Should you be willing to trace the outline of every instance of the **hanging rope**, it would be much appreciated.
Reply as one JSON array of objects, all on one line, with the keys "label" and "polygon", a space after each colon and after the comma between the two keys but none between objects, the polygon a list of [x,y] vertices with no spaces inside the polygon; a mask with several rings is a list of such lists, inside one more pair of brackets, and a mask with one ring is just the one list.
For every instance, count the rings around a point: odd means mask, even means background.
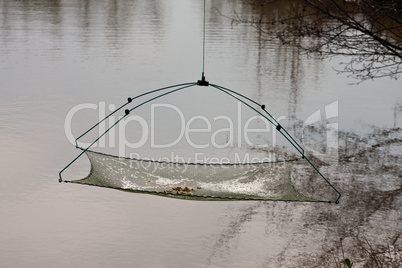
[{"label": "hanging rope", "polygon": [[206,1],[204,0],[204,10],[203,27],[203,65],[202,76],[202,80],[205,81],[205,77],[204,73],[205,67],[205,25],[206,9]]}]

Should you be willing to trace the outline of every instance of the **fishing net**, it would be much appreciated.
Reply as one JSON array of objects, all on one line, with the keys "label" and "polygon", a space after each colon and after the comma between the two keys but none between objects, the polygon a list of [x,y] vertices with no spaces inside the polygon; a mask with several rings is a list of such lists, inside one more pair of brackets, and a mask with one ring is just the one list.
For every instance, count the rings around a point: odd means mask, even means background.
[{"label": "fishing net", "polygon": [[[338,195],[335,203],[339,202],[341,195],[337,189],[332,185],[307,157],[303,148],[275,118],[267,111],[265,106],[237,92],[221,86],[207,83],[209,82],[202,80],[195,83],[185,83],[149,91],[132,98],[128,98],[127,102],[90,128],[76,139],[76,147],[82,149],[81,153],[59,172],[59,182],[63,181],[61,174],[81,156],[86,153],[91,163],[91,172],[86,178],[69,182],[105,187],[134,192],[160,195],[177,198],[199,200],[272,200],[295,201],[309,201],[332,202],[313,199],[302,194],[295,189],[292,183],[291,170],[293,160],[272,161],[255,163],[246,161],[240,162],[218,163],[190,161],[184,162],[149,160],[142,157],[134,158],[119,157],[112,154],[106,154],[89,150],[93,146],[111,130],[138,108],[155,100],[196,85],[201,86],[210,86],[243,104],[272,126],[272,129],[279,133],[285,142],[291,145],[294,150],[299,153],[304,162],[308,164]],[[131,108],[124,111],[124,115],[115,121],[109,122],[109,127],[105,130],[85,148],[81,148],[77,141],[86,135],[124,107],[131,105],[133,101],[148,95],[154,94],[157,96],[147,98]],[[217,133],[213,132],[211,139]]]},{"label": "fishing net", "polygon": [[291,181],[291,165],[297,159],[286,161],[241,164],[233,163],[228,164],[188,163],[169,162],[120,157],[87,150],[86,154],[91,162],[91,172],[85,179],[70,181],[76,183],[119,189],[128,191],[160,195],[176,198],[206,200],[275,200],[298,201],[319,201],[302,195],[294,188]]},{"label": "fishing net", "polygon": [[[256,113],[279,132],[282,136],[310,165],[321,177],[338,195],[335,203],[339,202],[340,194],[306,156],[304,150],[301,146],[266,109],[266,106],[242,94],[228,88],[210,83],[204,77],[205,50],[205,0],[204,3],[203,59],[203,69],[201,79],[196,82],[184,83],[165,87],[149,91],[127,99],[126,103],[117,108],[74,140],[78,149],[78,140],[99,126],[99,135],[74,159],[59,172],[59,182],[63,182],[62,173],[81,156],[86,153],[91,163],[91,171],[88,177],[73,182],[77,183],[107,187],[136,192],[143,192],[180,198],[199,199],[271,200],[306,201],[317,201],[301,194],[294,189],[291,180],[290,161],[233,164],[191,163],[165,162],[131,158],[124,158],[95,152],[88,150],[112,129],[139,107],[161,98],[194,86],[210,87],[237,101]],[[101,130],[100,125],[124,107],[128,107],[117,121],[109,122],[109,128]],[[212,100],[218,100],[209,93],[207,102],[202,101],[194,94],[190,99],[203,104],[202,109],[205,113]],[[216,116],[213,120],[228,118],[223,116]],[[197,116],[193,118],[205,119],[205,116]],[[224,102],[219,102],[219,107]],[[194,102],[190,102],[191,108]],[[215,137],[216,131],[211,137]],[[201,94],[205,95],[204,89]]]}]

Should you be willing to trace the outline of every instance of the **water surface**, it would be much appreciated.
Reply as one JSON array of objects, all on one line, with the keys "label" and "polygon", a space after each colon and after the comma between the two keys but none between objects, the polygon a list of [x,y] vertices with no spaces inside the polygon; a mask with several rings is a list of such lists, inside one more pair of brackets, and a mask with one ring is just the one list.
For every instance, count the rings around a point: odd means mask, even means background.
[{"label": "water surface", "polygon": [[[234,25],[220,13],[230,16],[236,12],[245,16],[257,15],[257,11],[241,1],[207,1],[207,20],[205,73],[211,82],[237,90],[266,105],[271,113],[278,118],[283,116],[283,123],[300,142],[303,123],[317,111],[325,118],[325,107],[337,101],[337,116],[306,129],[302,144],[312,150],[325,152],[328,123],[338,123],[339,163],[315,163],[343,194],[341,205],[277,202],[199,202],[128,193],[109,189],[58,183],[58,172],[79,153],[65,136],[65,118],[71,109],[79,104],[120,105],[131,97],[149,90],[183,82],[194,82],[200,78],[202,69],[202,1],[76,1],[16,1],[0,0],[0,92],[0,136],[1,168],[0,191],[0,265],[7,267],[42,267],[51,264],[58,267],[191,267],[288,267],[313,266],[324,263],[334,266],[333,255],[339,258],[339,239],[344,237],[344,247],[353,261],[362,263],[368,258],[354,250],[364,234],[376,250],[390,245],[397,250],[401,250],[401,154],[402,101],[401,82],[388,79],[368,81],[356,86],[346,75],[336,75],[334,70],[342,60],[323,61],[301,55],[297,50],[274,41],[267,41],[249,25]],[[76,113],[72,123],[72,133],[76,137],[98,120],[99,109]],[[314,194],[323,194],[315,184],[316,178],[304,164],[295,167],[294,174],[303,178],[296,186],[302,191]],[[190,109],[202,97],[208,97],[202,92],[184,94],[158,102],[178,104],[183,109]],[[66,171],[66,176],[77,179],[85,177],[91,169],[88,160],[84,157]],[[223,105],[213,98],[205,113],[220,114],[236,110],[236,106]]]}]

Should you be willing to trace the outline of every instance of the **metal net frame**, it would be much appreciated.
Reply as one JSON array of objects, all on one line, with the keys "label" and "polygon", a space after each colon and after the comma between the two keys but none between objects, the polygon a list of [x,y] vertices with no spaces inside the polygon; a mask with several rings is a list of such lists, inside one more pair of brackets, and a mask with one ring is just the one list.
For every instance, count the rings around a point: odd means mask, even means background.
[{"label": "metal net frame", "polygon": [[[101,154],[90,150],[92,146],[135,110],[142,106],[165,96],[176,93],[191,87],[198,86],[210,86],[223,93],[240,102],[261,116],[271,124],[296,150],[300,155],[338,195],[335,201],[338,205],[341,194],[306,156],[303,148],[273,116],[266,110],[266,106],[257,102],[242,94],[228,88],[218,85],[209,83],[205,79],[204,72],[202,78],[196,82],[184,83],[160,88],[143,93],[134,97],[129,97],[126,102],[90,128],[78,137],[75,140],[76,147],[82,150],[81,153],[68,164],[59,172],[59,182],[63,182],[62,173],[69,167],[79,158],[86,153],[91,161],[91,171],[89,176],[83,180],[69,181],[65,181],[121,189],[136,192],[143,192],[174,197],[190,199],[198,198],[211,200],[215,199],[246,200],[275,200],[298,201],[319,201],[305,197],[293,197],[276,198],[272,196],[236,193],[235,195],[217,194],[213,191],[208,192],[202,191],[202,186],[198,186],[193,183],[193,186],[179,186],[171,183],[166,189],[161,188],[154,185],[154,189],[145,190],[140,187],[136,188],[130,187],[125,188],[121,185],[117,184],[97,183],[93,182],[97,172],[94,168],[94,154]],[[82,148],[78,146],[78,140],[83,137],[111,116],[133,103],[134,100],[140,102],[131,108],[126,108],[123,115],[92,142],[89,146]],[[168,164],[185,164],[193,167],[199,165],[195,163],[177,163],[171,162]],[[139,159],[130,159],[138,161],[150,161]],[[199,194],[195,195],[195,192],[205,192],[204,194]],[[262,187],[269,192],[268,186]],[[200,191],[196,191],[195,187],[200,187]],[[198,174],[199,179],[204,176]],[[246,163],[251,164],[255,167],[255,163]],[[183,187],[183,190],[176,187]],[[286,180],[290,181],[290,176]],[[106,176],[103,180],[108,180]],[[109,155],[109,157],[118,157]],[[157,164],[158,160],[153,162]],[[185,194],[177,194],[181,192]],[[324,201],[330,203],[332,201]],[[152,174],[147,175],[152,176]]]}]

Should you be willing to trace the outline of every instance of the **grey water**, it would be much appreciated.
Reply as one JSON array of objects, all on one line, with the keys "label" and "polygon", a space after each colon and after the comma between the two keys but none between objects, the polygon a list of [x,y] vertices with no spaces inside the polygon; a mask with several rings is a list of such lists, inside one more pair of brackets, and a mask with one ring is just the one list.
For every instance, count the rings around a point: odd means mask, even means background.
[{"label": "grey water", "polygon": [[[205,75],[210,82],[237,90],[265,105],[312,155],[315,163],[342,194],[340,205],[321,203],[240,201],[232,202],[189,201],[58,182],[58,172],[80,153],[71,141],[97,121],[104,111],[123,104],[128,98],[160,87],[200,80],[202,69],[202,45],[203,1],[187,0],[86,1],[71,0],[47,1],[0,0],[0,238],[0,267],[261,267],[335,267],[342,258],[340,238],[346,255],[359,267],[371,259],[362,248],[371,245],[380,257],[395,262],[401,262],[402,240],[402,164],[402,93],[401,81],[386,78],[354,85],[356,81],[334,71],[344,59],[321,60],[301,54],[298,50],[267,39],[252,27],[245,24],[232,24],[228,17],[238,14],[251,17],[259,14],[257,9],[240,0],[207,1]],[[236,111],[237,107],[214,98],[205,103],[209,93],[196,91],[163,100],[160,104],[181,104],[183,110],[198,105],[207,113],[226,115],[223,111]],[[311,194],[324,194],[314,183],[315,176],[305,164],[301,163],[294,167],[294,175],[299,177],[294,187]],[[90,162],[83,156],[65,172],[68,179],[83,179],[90,170]],[[336,161],[320,160],[328,148],[328,139],[336,143]],[[311,115],[320,115],[315,125],[305,127]],[[172,127],[165,136],[177,136]],[[331,133],[328,125],[336,127]],[[327,133],[336,134],[336,140]]]}]

